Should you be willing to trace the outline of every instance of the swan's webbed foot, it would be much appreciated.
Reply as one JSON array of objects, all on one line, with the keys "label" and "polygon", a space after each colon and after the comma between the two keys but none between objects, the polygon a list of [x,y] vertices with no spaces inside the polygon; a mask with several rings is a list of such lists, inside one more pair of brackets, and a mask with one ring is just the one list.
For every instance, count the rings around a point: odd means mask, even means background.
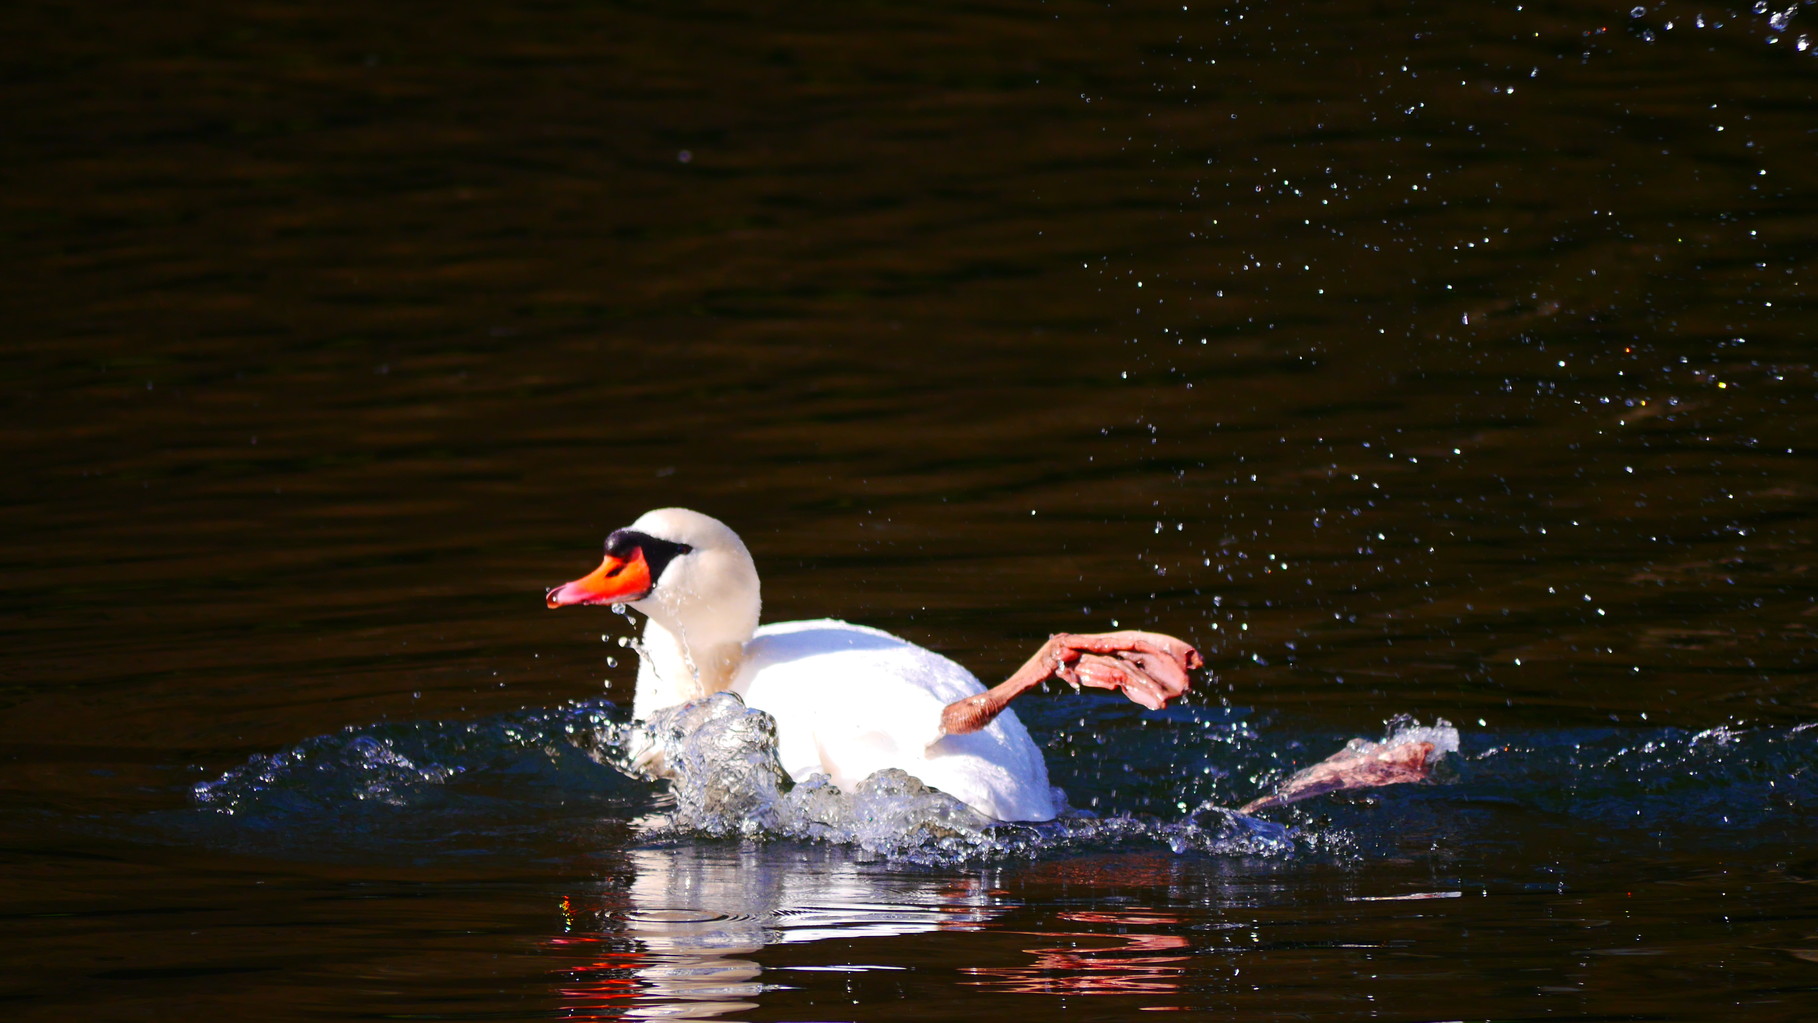
[{"label": "swan's webbed foot", "polygon": [[1357,740],[1328,758],[1293,775],[1272,794],[1254,800],[1239,809],[1246,814],[1332,792],[1426,781],[1437,759],[1434,742],[1415,739],[1392,743],[1373,743]]},{"label": "swan's webbed foot", "polygon": [[986,727],[1015,697],[1049,679],[1057,678],[1077,688],[1084,686],[1122,691],[1130,700],[1150,709],[1161,709],[1191,688],[1189,673],[1204,666],[1199,651],[1183,641],[1163,634],[1129,630],[1102,634],[1054,634],[1010,679],[982,694],[947,705],[942,716],[942,734],[965,734]]},{"label": "swan's webbed foot", "polygon": [[1053,659],[1053,676],[1074,685],[1122,691],[1129,699],[1149,709],[1158,711],[1190,689],[1189,672],[1203,667],[1203,659],[1197,650],[1179,639],[1163,634],[1128,630],[1103,634],[1058,634],[1051,637],[1039,656]]}]

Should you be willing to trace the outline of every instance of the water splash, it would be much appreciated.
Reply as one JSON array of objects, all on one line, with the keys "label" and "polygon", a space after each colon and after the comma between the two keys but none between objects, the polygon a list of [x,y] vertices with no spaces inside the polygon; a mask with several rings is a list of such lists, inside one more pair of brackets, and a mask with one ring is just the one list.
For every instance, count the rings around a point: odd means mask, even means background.
[{"label": "water splash", "polygon": [[821,775],[792,786],[776,758],[775,724],[767,713],[747,708],[736,695],[724,693],[667,710],[631,729],[601,729],[588,744],[596,759],[626,769],[651,756],[671,773],[673,806],[667,814],[644,821],[652,834],[802,840],[840,844],[892,859],[934,863],[1035,854],[1059,849],[1139,841],[1160,842],[1177,851],[1260,857],[1286,856],[1296,849],[1290,828],[1204,803],[1179,821],[1167,822],[1146,815],[1105,819],[1070,809],[1054,822],[1009,824],[995,821],[900,770],[880,771],[844,793]]},{"label": "water splash", "polygon": [[354,727],[308,739],[280,752],[259,755],[213,779],[189,787],[195,811],[152,815],[139,824],[172,840],[217,846],[251,854],[317,860],[363,861],[378,856],[393,863],[472,863],[486,858],[516,864],[570,859],[623,841],[630,817],[650,803],[650,786],[601,767],[574,744],[573,735],[614,729],[612,705],[597,700],[549,710],[515,712],[473,722],[413,722]]},{"label": "water splash", "polygon": [[[623,724],[621,710],[601,700],[509,714],[474,722],[419,722],[351,728],[263,756],[194,786],[190,830],[221,841],[307,855],[524,856],[577,855],[627,843],[688,844],[704,838],[837,845],[866,858],[934,865],[1160,848],[1186,855],[1280,859],[1309,852],[1351,858],[1419,836],[1439,844],[1487,841],[1507,828],[1525,835],[1537,818],[1619,839],[1640,832],[1652,843],[1783,841],[1812,832],[1818,804],[1818,727],[1614,728],[1472,734],[1466,745],[1450,727],[1392,720],[1381,746],[1422,737],[1450,756],[1455,785],[1401,786],[1381,794],[1328,796],[1268,812],[1284,824],[1223,806],[1287,778],[1341,744],[1338,738],[1287,739],[1237,712],[1185,707],[1127,725],[1106,702],[1095,743],[1063,749],[1068,787],[1104,804],[1103,814],[1069,808],[1052,823],[1008,824],[992,821],[900,771],[882,772],[844,793],[822,778],[791,785],[775,760],[773,722],[728,694],[667,711],[647,724]],[[655,780],[641,766],[663,763],[669,780]],[[1201,773],[1202,759],[1228,769]]]},{"label": "water splash", "polygon": [[214,781],[197,783],[192,791],[198,805],[229,815],[239,813],[248,803],[256,800],[270,807],[289,805],[297,809],[328,809],[320,795],[332,791],[356,801],[376,801],[395,806],[408,805],[411,795],[444,783],[464,769],[432,762],[420,764],[396,748],[395,741],[366,734],[353,733],[314,739],[277,754],[254,756],[245,766]]},{"label": "water splash", "polygon": [[[1011,825],[990,819],[901,771],[882,771],[844,793],[822,777],[792,785],[776,760],[774,722],[727,693],[663,712],[647,723],[624,724],[603,700],[467,723],[423,722],[351,728],[253,758],[217,778],[191,786],[197,808],[236,821],[235,842],[260,835],[268,842],[324,854],[332,842],[425,852],[459,834],[470,852],[490,838],[509,845],[514,829],[535,828],[544,815],[597,813],[651,841],[728,838],[837,844],[876,858],[930,864],[1038,856],[1063,851],[1161,845],[1176,852],[1255,857],[1286,857],[1308,841],[1288,827],[1203,803],[1173,821],[1145,813],[1103,817],[1071,808],[1058,821]],[[660,766],[668,780],[653,779],[650,766]]]},{"label": "water splash", "polygon": [[446,795],[466,775],[475,779],[471,791],[481,793],[507,779],[572,788],[597,788],[601,773],[574,749],[574,735],[610,734],[624,728],[611,720],[611,704],[596,700],[555,710],[518,712],[477,722],[418,722],[357,727],[309,739],[278,753],[257,755],[218,778],[191,786],[196,805],[223,815],[251,815],[266,820],[289,815],[311,816],[349,811],[364,805],[417,808]]},{"label": "water splash", "polygon": [[1812,832],[1818,806],[1818,724],[1752,728],[1731,724],[1701,730],[1653,729],[1641,732],[1613,729],[1513,735],[1471,757],[1466,776],[1470,787],[1482,798],[1513,801],[1610,834],[1637,832],[1656,840],[1780,841],[1788,831]]}]

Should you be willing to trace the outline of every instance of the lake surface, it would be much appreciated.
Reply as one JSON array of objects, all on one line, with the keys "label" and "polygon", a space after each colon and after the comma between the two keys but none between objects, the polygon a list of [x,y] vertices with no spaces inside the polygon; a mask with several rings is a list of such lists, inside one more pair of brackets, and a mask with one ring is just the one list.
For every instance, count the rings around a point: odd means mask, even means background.
[{"label": "lake surface", "polygon": [[[6,238],[0,690],[0,1012],[10,1019],[315,1018],[1128,1019],[1146,1011],[1264,1020],[1806,1020],[1818,1015],[1818,382],[1813,353],[1818,230],[1818,5],[1567,4],[739,5],[59,5],[27,0],[0,16],[22,53],[9,61],[0,215]],[[542,588],[590,570],[605,533],[660,505],[699,507],[738,528],[760,564],[768,620],[838,616],[891,630],[1001,679],[1052,630],[1160,629],[1196,643],[1215,675],[1166,713],[1057,689],[1018,704],[1072,803],[1111,823],[1093,835],[915,856],[841,843],[711,838],[664,825],[665,791],[597,764],[581,747],[630,700],[627,621],[596,608],[546,613]],[[1234,805],[1399,714],[1459,727],[1442,783],[1316,800],[1264,816],[1291,829],[1291,850],[1177,840],[1202,804]]]}]

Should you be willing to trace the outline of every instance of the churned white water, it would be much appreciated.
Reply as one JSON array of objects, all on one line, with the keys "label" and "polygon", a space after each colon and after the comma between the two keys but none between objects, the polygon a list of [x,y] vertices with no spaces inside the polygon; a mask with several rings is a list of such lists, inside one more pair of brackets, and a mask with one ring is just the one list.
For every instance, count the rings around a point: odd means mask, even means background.
[{"label": "churned white water", "polygon": [[[1066,807],[1054,822],[1006,823],[993,820],[898,769],[880,771],[845,793],[820,776],[793,786],[776,759],[774,722],[763,712],[748,708],[733,694],[720,694],[659,713],[648,723],[599,730],[592,739],[595,757],[633,773],[632,752],[654,748],[670,775],[672,805],[646,822],[654,831],[724,837],[801,839],[837,843],[896,858],[940,860],[1035,852],[1071,846],[1148,840],[1162,843],[1175,850],[1260,857],[1286,856],[1297,848],[1293,829],[1205,802],[1173,821],[1147,815],[1106,817]],[[1449,751],[1457,750],[1457,732],[1443,726],[1436,741]]]}]

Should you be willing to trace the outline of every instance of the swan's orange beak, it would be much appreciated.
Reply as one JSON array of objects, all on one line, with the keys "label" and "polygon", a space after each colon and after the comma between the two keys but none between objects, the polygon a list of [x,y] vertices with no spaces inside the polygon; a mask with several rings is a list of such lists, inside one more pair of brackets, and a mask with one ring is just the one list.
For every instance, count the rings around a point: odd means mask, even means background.
[{"label": "swan's orange beak", "polygon": [[632,602],[648,595],[652,587],[650,568],[640,548],[633,548],[628,558],[622,559],[608,554],[599,568],[587,576],[549,590],[546,596],[547,607],[552,609],[571,605],[621,603]]}]

